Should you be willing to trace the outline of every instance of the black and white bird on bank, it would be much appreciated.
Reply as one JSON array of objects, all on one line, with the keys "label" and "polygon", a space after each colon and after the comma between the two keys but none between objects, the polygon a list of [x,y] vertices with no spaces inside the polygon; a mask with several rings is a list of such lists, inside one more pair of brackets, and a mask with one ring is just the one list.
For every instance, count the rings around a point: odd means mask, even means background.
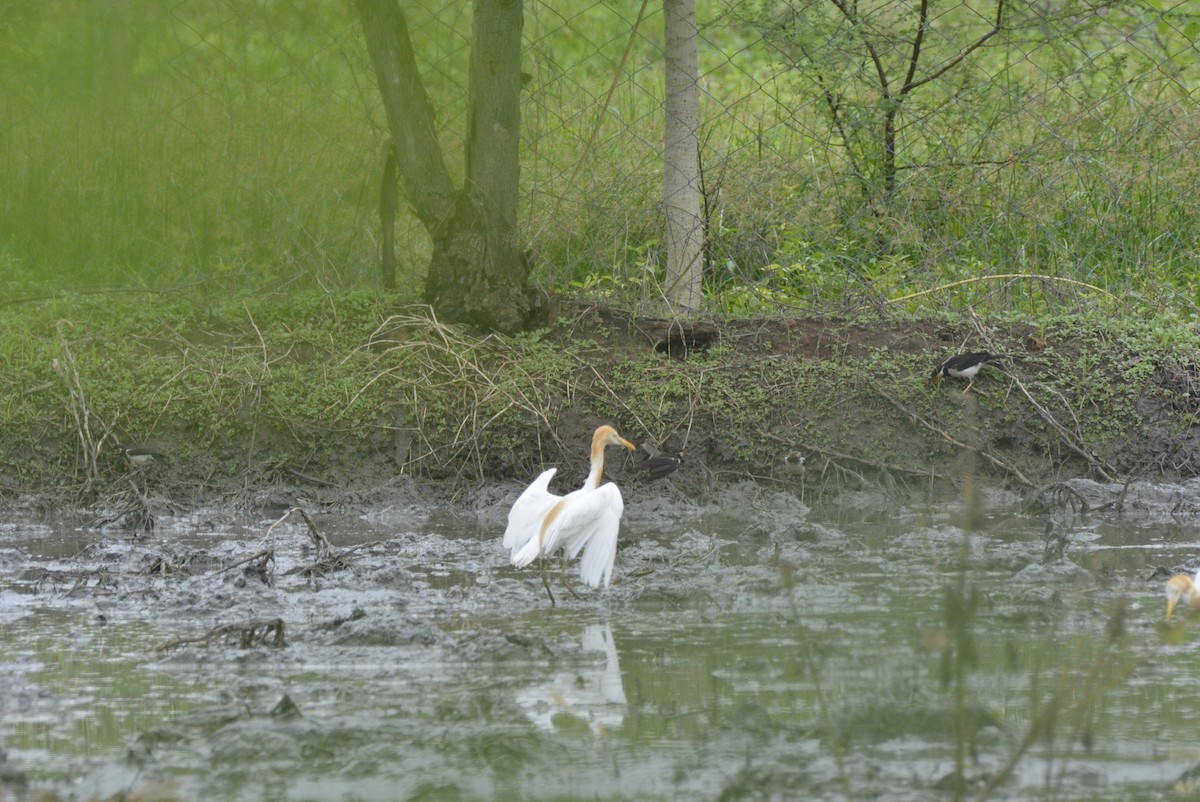
[{"label": "black and white bird on bank", "polygon": [[666,477],[677,470],[688,453],[685,449],[677,451],[660,451],[645,460],[639,465],[639,469],[647,473],[651,481]]},{"label": "black and white bird on bank", "polygon": [[132,466],[136,468],[144,468],[157,465],[165,467],[169,464],[166,456],[159,452],[149,448],[141,446],[124,446],[123,450],[126,457]]},{"label": "black and white bird on bank", "polygon": [[685,450],[661,450],[655,437],[649,436],[637,447],[648,456],[635,466],[636,471],[647,476],[650,482],[661,479],[675,472],[689,453]]},{"label": "black and white bird on bank", "polygon": [[932,377],[938,379],[948,376],[953,378],[968,379],[968,384],[964,391],[969,391],[978,373],[987,363],[1005,361],[1010,359],[1010,355],[994,354],[987,352],[972,352],[953,356],[941,363],[934,369]]}]

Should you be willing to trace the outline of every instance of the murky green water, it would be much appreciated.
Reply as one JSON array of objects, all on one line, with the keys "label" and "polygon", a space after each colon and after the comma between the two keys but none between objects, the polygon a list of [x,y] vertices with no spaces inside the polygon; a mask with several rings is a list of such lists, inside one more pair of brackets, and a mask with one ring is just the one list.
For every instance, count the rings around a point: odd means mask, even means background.
[{"label": "murky green water", "polygon": [[[1200,564],[1200,531],[1189,522],[994,514],[983,531],[967,534],[928,512],[820,511],[764,496],[734,515],[668,512],[631,505],[611,591],[550,607],[535,573],[508,568],[494,521],[447,515],[317,519],[339,547],[361,544],[346,569],[315,577],[299,573],[315,559],[302,527],[285,524],[263,542],[269,521],[222,525],[161,521],[157,536],[141,542],[64,525],[11,524],[0,530],[0,748],[0,798],[33,798],[47,790],[68,798],[299,799],[1175,799],[1171,785],[1200,759],[1193,735],[1200,699],[1199,627],[1162,628],[1163,580],[1153,569]],[[278,616],[286,623],[287,647],[189,643],[160,652],[153,646],[230,622]],[[228,568],[267,545],[276,551],[267,575]]]}]

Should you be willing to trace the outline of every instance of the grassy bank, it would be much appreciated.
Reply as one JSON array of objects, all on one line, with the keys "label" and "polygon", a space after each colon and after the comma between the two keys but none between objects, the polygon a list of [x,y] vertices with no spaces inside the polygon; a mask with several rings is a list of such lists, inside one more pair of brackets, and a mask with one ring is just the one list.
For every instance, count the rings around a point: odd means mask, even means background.
[{"label": "grassy bank", "polygon": [[[565,304],[552,327],[517,337],[483,336],[439,323],[427,310],[378,293],[315,293],[211,299],[123,294],[63,297],[7,307],[0,356],[8,367],[0,381],[0,471],[10,492],[54,491],[62,498],[87,499],[128,471],[117,444],[145,442],[171,454],[171,481],[203,491],[272,480],[283,466],[353,488],[399,474],[450,483],[530,476],[546,462],[577,468],[591,426],[607,420],[635,440],[648,437],[691,451],[695,467],[682,482],[696,492],[725,479],[775,476],[783,454],[796,449],[810,455],[810,480],[831,491],[868,482],[953,484],[969,418],[977,419],[981,467],[996,481],[1035,489],[1068,477],[1180,479],[1200,472],[1195,435],[1200,337],[1185,324],[1073,314],[1068,318],[966,323],[966,318],[718,320],[719,337],[706,348],[675,359],[656,350],[663,326],[652,319]],[[1014,354],[1008,367],[987,369],[968,399],[955,382],[930,382],[932,365],[960,349]]]}]

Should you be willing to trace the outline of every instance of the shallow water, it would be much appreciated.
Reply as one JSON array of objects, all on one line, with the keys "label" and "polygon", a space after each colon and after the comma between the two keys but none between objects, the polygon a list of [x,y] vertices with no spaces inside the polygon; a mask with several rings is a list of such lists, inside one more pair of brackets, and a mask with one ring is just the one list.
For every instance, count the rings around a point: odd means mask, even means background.
[{"label": "shallow water", "polygon": [[[159,520],[155,536],[139,540],[66,522],[9,522],[0,528],[0,798],[31,798],[45,792],[82,800],[136,792],[149,799],[956,799],[1173,799],[1172,784],[1200,760],[1191,719],[1200,702],[1195,627],[1163,628],[1163,580],[1153,569],[1200,564],[1200,528],[1171,514],[1023,515],[1010,498],[994,498],[985,528],[968,534],[954,526],[955,510],[846,505],[811,511],[793,495],[734,488],[708,506],[657,500],[628,504],[612,589],[575,600],[554,583],[559,605],[551,608],[536,572],[512,570],[499,544],[505,505],[474,512],[392,509],[314,518],[338,548],[351,548],[346,567],[314,577],[301,572],[316,560],[305,526],[292,517],[265,536],[273,521]],[[234,621],[282,619],[287,646],[184,643],[160,651],[154,647]],[[235,563],[270,547],[274,563],[249,573]],[[976,597],[974,612],[947,599]]]}]

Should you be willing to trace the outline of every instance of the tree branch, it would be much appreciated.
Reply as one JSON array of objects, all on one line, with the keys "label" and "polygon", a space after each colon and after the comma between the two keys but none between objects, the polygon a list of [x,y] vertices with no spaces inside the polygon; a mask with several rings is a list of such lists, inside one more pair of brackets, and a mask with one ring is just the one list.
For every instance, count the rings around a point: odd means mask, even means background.
[{"label": "tree branch", "polygon": [[919,80],[912,81],[911,77],[901,89],[899,94],[904,95],[916,88],[939,78],[947,72],[955,67],[974,51],[979,48],[1002,30],[1003,26],[1002,20],[1005,0],[998,0],[996,18],[993,28],[974,42],[935,72]]},{"label": "tree branch", "polygon": [[918,65],[924,35],[928,25],[928,0],[921,0],[919,11],[919,26],[914,41],[908,71],[900,94],[906,94],[913,81]]},{"label": "tree branch", "polygon": [[419,73],[405,15],[395,0],[355,0],[362,25],[365,40],[376,76],[394,146],[397,162],[404,180],[407,197],[422,224],[431,232],[438,231],[453,214],[456,190],[451,179],[437,138],[432,107]]},{"label": "tree branch", "polygon": [[831,115],[831,119],[835,129],[842,138],[844,145],[853,173],[861,179],[863,173],[858,164],[856,156],[844,124],[840,109],[840,103],[826,84],[822,73],[816,72],[816,81],[821,91]]},{"label": "tree branch", "polygon": [[891,100],[891,95],[886,72],[882,60],[871,42],[860,30],[860,24],[855,10],[846,5],[845,0],[830,0],[839,9],[856,32],[867,51],[875,67],[883,96],[887,100]]}]

